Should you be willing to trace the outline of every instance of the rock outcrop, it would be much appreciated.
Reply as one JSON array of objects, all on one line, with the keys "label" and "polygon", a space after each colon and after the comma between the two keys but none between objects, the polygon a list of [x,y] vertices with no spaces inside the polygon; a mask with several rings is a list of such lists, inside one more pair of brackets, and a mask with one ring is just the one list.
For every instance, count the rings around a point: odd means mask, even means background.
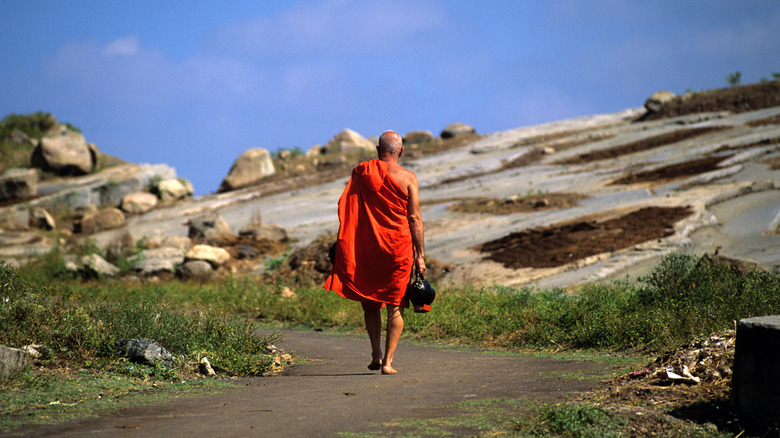
[{"label": "rock outcrop", "polygon": [[464,135],[472,134],[476,132],[474,127],[461,122],[457,122],[449,125],[442,130],[440,134],[440,138],[445,139],[453,138]]},{"label": "rock outcrop", "polygon": [[267,176],[273,175],[276,171],[273,162],[269,153],[266,149],[260,148],[254,148],[246,151],[239,156],[234,162],[228,174],[223,180],[219,187],[218,192],[227,192],[254,185]]},{"label": "rock outcrop", "polygon": [[348,129],[344,129],[330,140],[324,147],[328,154],[339,153],[347,155],[349,154],[363,152],[376,152],[376,144],[365,138],[355,131]]}]

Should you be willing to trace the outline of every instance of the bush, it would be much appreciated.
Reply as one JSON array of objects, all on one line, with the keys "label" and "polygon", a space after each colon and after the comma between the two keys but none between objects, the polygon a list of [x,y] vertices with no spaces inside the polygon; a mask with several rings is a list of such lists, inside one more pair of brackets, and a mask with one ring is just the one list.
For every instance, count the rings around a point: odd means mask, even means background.
[{"label": "bush", "polygon": [[123,301],[106,301],[85,306],[72,305],[81,297],[67,289],[58,291],[39,286],[32,286],[15,274],[12,268],[0,262],[0,344],[19,347],[35,343],[44,345],[47,360],[81,363],[94,360],[113,361],[115,341],[122,338],[152,338],[180,359],[179,366],[186,372],[186,364],[198,361],[201,356],[208,356],[212,364],[232,375],[260,375],[271,369],[272,361],[267,345],[279,339],[277,334],[264,337],[257,336],[251,323],[217,310],[201,309],[188,313],[179,306],[169,305],[157,297],[130,298]]}]

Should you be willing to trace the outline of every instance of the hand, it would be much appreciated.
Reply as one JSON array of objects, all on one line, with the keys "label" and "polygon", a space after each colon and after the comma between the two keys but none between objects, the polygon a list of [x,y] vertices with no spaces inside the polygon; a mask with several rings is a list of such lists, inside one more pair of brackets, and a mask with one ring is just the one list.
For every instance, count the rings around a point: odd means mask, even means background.
[{"label": "hand", "polygon": [[417,256],[415,260],[416,268],[418,273],[423,274],[427,269],[424,259],[425,258],[421,256]]}]

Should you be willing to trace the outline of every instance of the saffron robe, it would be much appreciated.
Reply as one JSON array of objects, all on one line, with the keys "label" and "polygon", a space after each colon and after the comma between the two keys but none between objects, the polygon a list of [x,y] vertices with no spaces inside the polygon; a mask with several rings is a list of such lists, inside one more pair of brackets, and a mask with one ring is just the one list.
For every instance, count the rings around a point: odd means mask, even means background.
[{"label": "saffron robe", "polygon": [[349,299],[364,302],[373,302],[381,306],[385,304],[408,307],[408,301],[403,297],[412,272],[413,256],[413,243],[407,215],[408,195],[387,173],[387,163],[374,159],[360,164],[353,169],[352,175],[338,202],[338,214],[340,223],[334,265],[324,287]]}]

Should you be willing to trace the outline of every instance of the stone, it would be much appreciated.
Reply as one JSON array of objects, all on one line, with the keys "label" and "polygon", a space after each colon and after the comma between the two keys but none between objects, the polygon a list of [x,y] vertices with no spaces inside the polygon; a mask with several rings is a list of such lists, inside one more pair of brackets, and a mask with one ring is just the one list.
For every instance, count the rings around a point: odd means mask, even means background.
[{"label": "stone", "polygon": [[440,134],[440,138],[447,139],[469,134],[475,133],[475,128],[471,126],[461,122],[457,122],[449,125],[443,129]]},{"label": "stone", "polygon": [[31,162],[32,167],[55,173],[60,176],[71,176],[86,175],[93,170],[93,159],[89,147],[81,134],[66,129],[65,131],[51,137],[45,137],[40,140],[32,153]]},{"label": "stone", "polygon": [[367,151],[372,153],[376,153],[376,145],[353,130],[348,129],[344,129],[330,140],[325,147],[328,153],[333,152],[339,152],[342,154],[349,154]]},{"label": "stone", "polygon": [[36,228],[46,230],[52,230],[56,229],[56,224],[55,220],[48,211],[41,207],[34,207],[30,209],[30,226]]},{"label": "stone", "polygon": [[107,208],[96,213],[87,215],[80,220],[78,231],[84,234],[91,234],[96,232],[118,228],[124,226],[126,223],[126,219],[124,213],[120,210],[116,208]]},{"label": "stone", "polygon": [[20,370],[28,364],[28,355],[24,350],[0,345],[0,378],[4,378],[6,377],[15,371]]},{"label": "stone", "polygon": [[81,257],[81,262],[83,266],[83,271],[86,276],[91,278],[110,277],[116,277],[121,271],[120,269],[107,261],[97,254],[92,254]]},{"label": "stone", "polygon": [[731,401],[748,431],[762,432],[770,429],[780,427],[780,419],[777,415],[780,410],[780,314],[742,319],[738,321],[731,395]]},{"label": "stone", "polygon": [[209,213],[188,221],[188,237],[195,240],[201,240],[216,236],[220,234],[232,234],[232,231],[227,223],[221,215],[220,215],[216,211]]},{"label": "stone", "polygon": [[403,138],[403,144],[412,144],[433,141],[435,136],[429,131],[418,130],[416,131],[412,131],[406,134]]},{"label": "stone", "polygon": [[305,154],[306,157],[317,157],[324,154],[326,151],[321,145],[317,144],[308,149]]},{"label": "stone", "polygon": [[177,178],[170,178],[160,181],[157,187],[159,197],[162,202],[169,202],[184,199],[191,193],[191,185],[189,187],[183,182]]},{"label": "stone", "polygon": [[215,273],[210,263],[203,260],[191,260],[181,264],[176,270],[177,277],[187,280],[204,280],[214,277]]},{"label": "stone", "polygon": [[652,113],[658,112],[665,103],[674,99],[677,95],[673,93],[666,91],[657,91],[647,98],[644,104],[645,109],[649,112]]},{"label": "stone", "polygon": [[259,223],[250,223],[239,231],[239,235],[250,235],[258,239],[268,240],[278,242],[287,242],[289,238],[287,231],[282,227],[278,225],[270,225]]},{"label": "stone", "polygon": [[14,168],[6,170],[0,178],[0,200],[20,199],[32,197],[38,195],[38,177],[35,169],[22,169]]},{"label": "stone", "polygon": [[184,236],[165,236],[162,240],[160,247],[167,247],[179,249],[185,251],[191,248],[193,244],[191,238]]},{"label": "stone", "polygon": [[152,210],[157,206],[158,201],[158,197],[151,193],[145,192],[135,192],[127,194],[123,197],[120,205],[120,209],[125,212],[131,214],[142,214]]},{"label": "stone", "polygon": [[216,375],[216,374],[211,365],[207,357],[204,357],[200,360],[199,365],[199,372],[204,375],[208,377],[211,377]]},{"label": "stone", "polygon": [[228,174],[223,180],[218,189],[218,192],[227,192],[254,185],[258,183],[264,178],[275,174],[276,172],[270,153],[266,149],[260,148],[254,148],[246,151],[239,156],[234,162]]},{"label": "stone", "polygon": [[181,249],[168,247],[160,247],[158,248],[148,249],[144,250],[136,256],[130,258],[130,262],[133,263],[133,270],[142,275],[147,277],[156,275],[162,272],[175,272],[177,266],[184,262],[185,256],[185,251]]},{"label": "stone", "polygon": [[185,261],[196,260],[200,260],[208,262],[212,267],[217,268],[227,262],[232,257],[225,249],[202,244],[192,247],[185,255]]},{"label": "stone", "polygon": [[119,354],[134,362],[150,364],[160,363],[170,367],[173,365],[173,355],[155,341],[151,339],[142,338],[140,339],[120,339],[115,342],[115,345]]}]

